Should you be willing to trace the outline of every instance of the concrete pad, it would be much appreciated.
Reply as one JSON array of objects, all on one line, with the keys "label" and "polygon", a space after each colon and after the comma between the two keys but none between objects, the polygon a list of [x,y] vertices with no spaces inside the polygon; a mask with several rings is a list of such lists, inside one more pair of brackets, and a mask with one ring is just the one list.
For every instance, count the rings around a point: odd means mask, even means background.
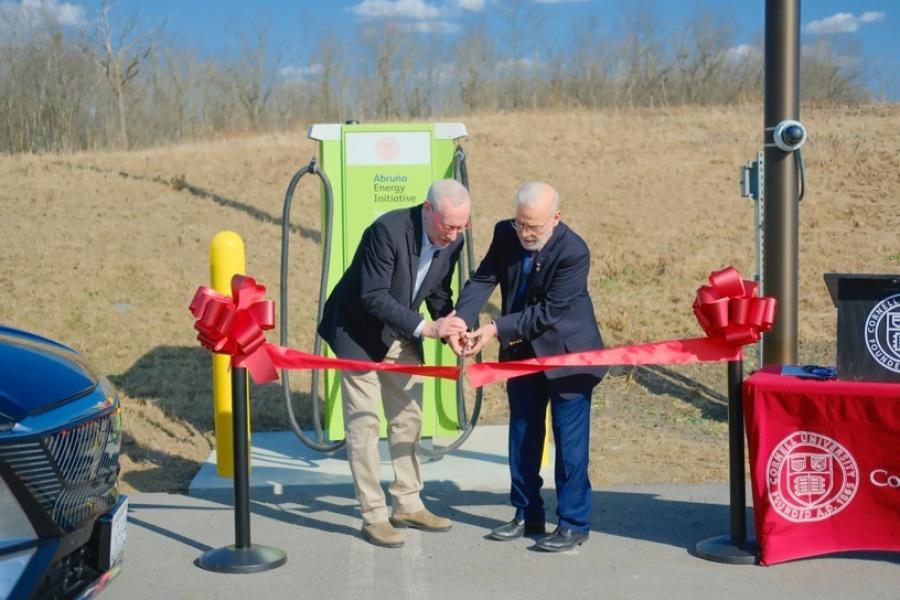
[{"label": "concrete pad", "polygon": [[[525,598],[631,600],[694,600],[698,598],[819,600],[844,598],[895,600],[900,590],[900,553],[855,553],[795,561],[770,567],[714,563],[695,556],[695,542],[728,532],[728,484],[674,485],[634,485],[593,491],[593,524],[589,541],[575,550],[555,555],[533,551],[534,539],[495,542],[484,537],[489,529],[508,520],[511,514],[506,491],[463,491],[451,483],[426,485],[426,501],[435,511],[453,518],[453,530],[442,534],[407,530],[405,546],[393,549],[376,548],[359,537],[359,512],[350,487],[302,489],[295,487],[278,496],[257,489],[251,504],[252,542],[282,548],[287,554],[287,564],[271,571],[244,575],[219,574],[198,569],[193,562],[206,550],[234,543],[234,514],[229,491],[220,490],[215,499],[153,493],[131,495],[127,543],[123,571],[100,596],[104,600],[179,600],[236,599],[294,600],[298,598],[456,600],[464,599],[519,600]],[[549,516],[555,514],[555,493],[544,494]]]},{"label": "concrete pad", "polygon": [[[552,598],[621,600],[694,599],[698,598],[822,600],[832,598],[896,599],[900,590],[900,553],[858,552],[795,561],[770,567],[714,563],[696,556],[696,542],[729,533],[728,483],[635,485],[592,491],[592,526],[589,540],[577,549],[556,555],[534,550],[534,537],[498,543],[485,537],[491,528],[510,520],[505,427],[478,427],[460,451],[422,467],[426,483],[422,498],[430,509],[453,520],[453,529],[443,534],[407,530],[403,548],[376,548],[360,537],[360,514],[343,454],[325,456],[306,449],[291,433],[258,433],[253,436],[251,488],[251,536],[252,542],[285,550],[288,564],[270,571],[243,575],[212,573],[194,566],[202,552],[235,543],[232,481],[216,476],[213,455],[191,485],[190,496],[139,493],[130,495],[128,540],[123,570],[104,592],[102,598],[131,600],[240,598],[293,599],[302,596],[353,599],[411,598],[428,600]],[[550,528],[554,527],[556,502],[554,490],[545,488],[543,495]],[[385,450],[382,477],[385,484],[393,478]],[[748,506],[745,516],[752,531],[752,514]],[[552,485],[552,472],[546,472],[545,482]]]},{"label": "concrete pad", "polygon": [[[353,485],[345,448],[329,455],[312,450],[303,445],[291,431],[253,433],[251,440],[251,468],[250,477],[251,497],[259,490],[267,490],[277,495],[293,487],[302,488]],[[499,490],[508,489],[509,482],[507,442],[508,426],[477,426],[471,435],[459,449],[433,462],[422,461],[422,475],[427,489],[428,482],[446,482],[463,489],[476,490],[480,489]],[[214,450],[192,481],[189,488],[189,495],[202,497],[217,490],[231,490],[232,478],[219,477],[216,473],[216,455]],[[382,463],[381,478],[384,483],[390,483],[394,477],[386,441],[382,440],[379,447]],[[542,474],[546,487],[553,487],[553,471],[550,463]],[[451,443],[452,439],[438,439],[433,442],[435,447]]]}]

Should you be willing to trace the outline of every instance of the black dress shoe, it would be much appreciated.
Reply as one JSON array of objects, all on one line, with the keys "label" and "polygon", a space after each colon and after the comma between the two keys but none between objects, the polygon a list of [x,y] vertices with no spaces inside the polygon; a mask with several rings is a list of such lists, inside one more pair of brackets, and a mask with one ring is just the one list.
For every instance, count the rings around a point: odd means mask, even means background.
[{"label": "black dress shoe", "polygon": [[524,520],[514,519],[505,524],[493,529],[489,535],[491,539],[502,541],[507,541],[515,539],[528,535],[540,534],[545,532],[545,524],[542,522],[528,522]]},{"label": "black dress shoe", "polygon": [[550,552],[559,552],[568,550],[585,542],[589,536],[589,531],[581,532],[562,527],[558,527],[553,533],[539,540],[536,544],[537,549]]}]

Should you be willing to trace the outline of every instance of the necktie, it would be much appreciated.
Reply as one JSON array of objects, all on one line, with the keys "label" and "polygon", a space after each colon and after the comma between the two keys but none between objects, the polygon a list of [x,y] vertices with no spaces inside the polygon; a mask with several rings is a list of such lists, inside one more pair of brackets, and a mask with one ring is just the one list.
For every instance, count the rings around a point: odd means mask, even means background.
[{"label": "necktie", "polygon": [[534,260],[534,254],[531,252],[526,252],[522,257],[520,274],[517,288],[514,297],[512,307],[512,312],[518,312],[524,308],[525,299],[529,276],[531,272]]}]

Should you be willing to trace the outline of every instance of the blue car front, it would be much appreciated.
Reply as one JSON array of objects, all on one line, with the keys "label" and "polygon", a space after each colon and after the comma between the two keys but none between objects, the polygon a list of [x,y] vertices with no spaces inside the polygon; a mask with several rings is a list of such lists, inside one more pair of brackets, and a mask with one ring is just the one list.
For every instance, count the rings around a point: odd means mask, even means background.
[{"label": "blue car front", "polygon": [[20,330],[0,326],[0,598],[87,598],[101,589],[118,571],[124,545],[128,500],[118,492],[119,454],[122,430],[118,396],[110,382],[90,366],[79,353],[61,344]]}]

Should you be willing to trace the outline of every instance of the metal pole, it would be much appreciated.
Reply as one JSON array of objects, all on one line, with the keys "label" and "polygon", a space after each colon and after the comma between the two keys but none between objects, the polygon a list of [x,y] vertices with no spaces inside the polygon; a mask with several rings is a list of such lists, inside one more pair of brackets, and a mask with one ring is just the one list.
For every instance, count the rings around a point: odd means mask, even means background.
[{"label": "metal pole", "polygon": [[234,458],[235,537],[235,548],[247,548],[251,547],[250,534],[249,473],[249,456],[247,402],[248,396],[248,384],[246,368],[238,367],[232,367],[232,394]]},{"label": "metal pole", "polygon": [[797,362],[798,184],[798,174],[794,157],[774,146],[772,132],[775,126],[784,119],[799,119],[800,0],[766,0],[765,24],[764,129],[765,164],[764,183],[765,194],[764,251],[765,294],[776,298],[779,306],[778,317],[772,330],[764,335],[763,364],[788,364]]}]

